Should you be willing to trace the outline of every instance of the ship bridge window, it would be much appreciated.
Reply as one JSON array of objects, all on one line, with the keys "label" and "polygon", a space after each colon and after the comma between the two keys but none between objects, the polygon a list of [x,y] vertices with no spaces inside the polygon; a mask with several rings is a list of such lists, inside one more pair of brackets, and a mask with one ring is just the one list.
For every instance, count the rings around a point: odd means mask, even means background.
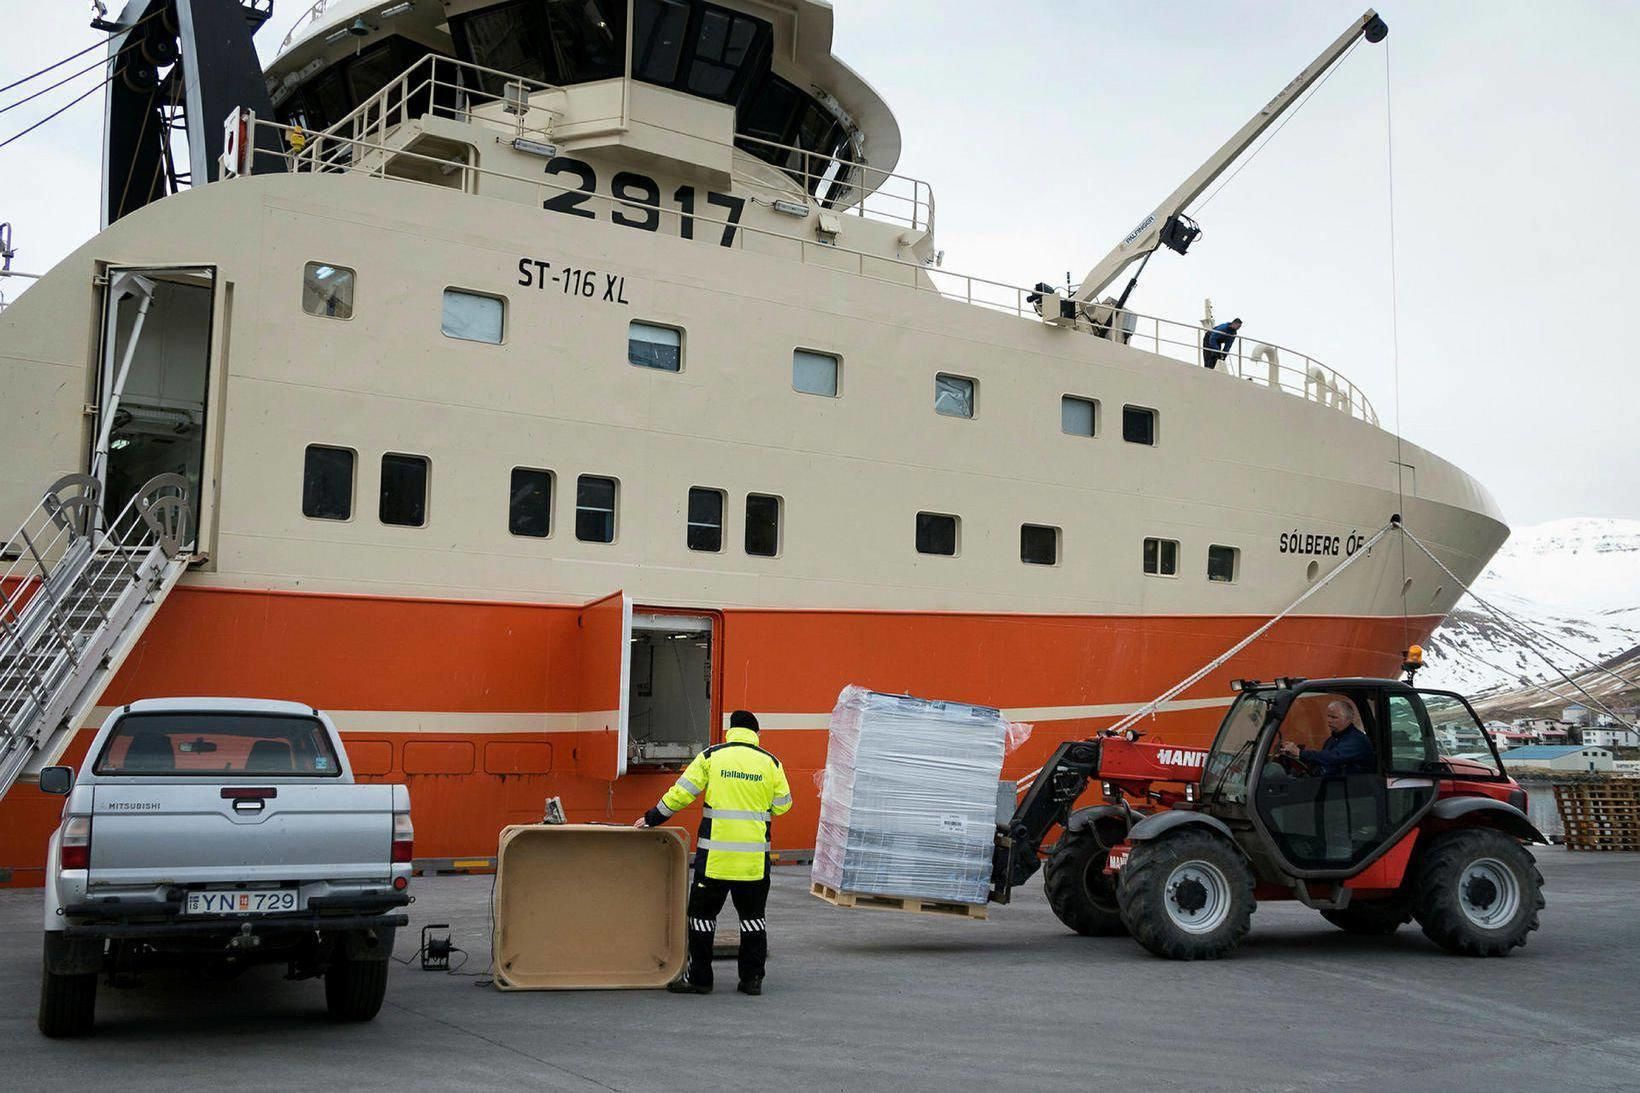
[{"label": "ship bridge window", "polygon": [[690,5],[684,0],[647,0],[635,5],[634,68],[635,77],[646,82],[670,86],[676,81],[689,21]]},{"label": "ship bridge window", "polygon": [[304,268],[302,305],[305,312],[312,315],[341,319],[351,319],[353,311],[355,273],[352,269],[319,262],[308,262]]},{"label": "ship bridge window", "polygon": [[320,445],[309,445],[305,452],[303,480],[302,509],[303,515],[310,518],[345,521],[350,519],[353,496],[355,453],[349,449]]},{"label": "ship bridge window", "polygon": [[553,475],[551,471],[516,466],[511,473],[509,505],[509,533],[518,536],[545,538],[551,533],[551,512],[553,489]]},{"label": "ship bridge window", "polygon": [[1150,446],[1154,446],[1157,442],[1158,411],[1152,409],[1129,405],[1123,407],[1123,438],[1126,442]]},{"label": "ship bridge window", "polygon": [[615,541],[618,486],[616,479],[604,477],[581,475],[577,482],[576,539],[585,542],[610,543]]},{"label": "ship bridge window", "polygon": [[634,321],[629,326],[628,360],[630,365],[672,372],[681,372],[683,332],[679,329]]},{"label": "ship bridge window", "polygon": [[1098,400],[1066,395],[1062,397],[1062,433],[1069,435],[1087,437],[1093,437],[1097,435]]},{"label": "ship bridge window", "polygon": [[809,350],[798,349],[793,352],[793,387],[797,392],[836,398],[839,392],[840,358],[833,355]]},{"label": "ship bridge window", "polygon": [[382,456],[379,505],[379,520],[385,524],[416,527],[425,526],[426,520],[427,487],[431,460],[423,456],[391,453]]},{"label": "ship bridge window", "polygon": [[[392,82],[432,51],[420,43],[394,34],[353,57],[335,62],[310,79],[277,105],[277,114],[285,125],[299,125],[313,132],[327,129]],[[425,87],[413,94],[408,113],[414,118],[427,112],[428,94]],[[399,98],[389,95],[389,111],[397,109]]]},{"label": "ship bridge window", "polygon": [[971,378],[941,373],[936,375],[934,406],[938,414],[971,419],[975,416],[976,396],[976,381]]},{"label": "ship bridge window", "polygon": [[503,339],[504,327],[505,301],[501,298],[447,287],[443,294],[442,333],[453,338],[500,345]]},{"label": "ship bridge window", "polygon": [[748,61],[767,52],[768,24],[757,19],[704,4],[698,18],[692,62],[689,67],[686,89],[692,94],[722,102],[732,102]]},{"label": "ship bridge window", "polygon": [[1143,545],[1143,570],[1145,574],[1161,576],[1177,576],[1179,545],[1177,541],[1159,538],[1145,538]]},{"label": "ship bridge window", "polygon": [[[451,28],[460,58],[505,74],[561,86],[621,77],[625,69],[626,27],[626,0],[517,0],[451,18]],[[499,74],[485,73],[486,91],[499,95],[507,81]]]}]

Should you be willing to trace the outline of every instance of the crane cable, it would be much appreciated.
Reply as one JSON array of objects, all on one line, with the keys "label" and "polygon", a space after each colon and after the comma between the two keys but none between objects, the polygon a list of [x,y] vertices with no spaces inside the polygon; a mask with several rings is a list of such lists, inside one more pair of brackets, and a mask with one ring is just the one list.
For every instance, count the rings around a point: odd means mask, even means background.
[{"label": "crane cable", "polygon": [[[94,93],[103,89],[115,78],[116,72],[112,63],[131,45],[127,41],[113,56],[89,66],[43,89],[0,109],[0,114],[26,103],[78,77],[94,70],[98,65],[110,64],[111,72],[105,79],[60,108],[0,143],[2,149],[56,118]],[[44,68],[0,88],[0,94],[18,87],[52,71],[94,50],[108,47],[108,39],[104,39],[65,57]],[[130,25],[108,33],[127,35],[164,12],[165,8],[159,8]]]},{"label": "crane cable", "polygon": [[[1191,687],[1234,657],[1318,593],[1358,560],[1368,555],[1372,548],[1391,530],[1401,526],[1392,519],[1323,578],[1310,585],[1297,599],[1230,648],[1158,696],[1122,718],[1112,726],[1102,731],[1101,735],[1118,735],[1148,715],[1152,716],[1160,707]],[[1022,776],[1016,783],[1016,793],[1024,793],[1044,769],[1039,767]]]},{"label": "crane cable", "polygon": [[[1398,511],[1404,519],[1406,513],[1405,482],[1406,463],[1403,452],[1403,429],[1400,394],[1398,280],[1393,153],[1393,106],[1391,82],[1390,46],[1386,39],[1384,46],[1385,132],[1387,200],[1388,214],[1390,293],[1391,297],[1392,373],[1395,448],[1396,486]],[[1404,536],[1400,544],[1401,596],[1403,641],[1408,648],[1411,644],[1407,597],[1410,590],[1406,562],[1406,544]]]},{"label": "crane cable", "polygon": [[115,77],[111,75],[57,110],[10,137],[0,142],[0,150],[4,148],[51,121],[82,101],[107,86]]},{"label": "crane cable", "polygon": [[[54,70],[59,67],[92,51],[107,46],[106,37],[39,70],[0,88],[0,94],[14,89]],[[106,33],[111,34],[126,34],[162,14],[165,9],[161,8],[137,20],[128,27],[120,27]]]}]

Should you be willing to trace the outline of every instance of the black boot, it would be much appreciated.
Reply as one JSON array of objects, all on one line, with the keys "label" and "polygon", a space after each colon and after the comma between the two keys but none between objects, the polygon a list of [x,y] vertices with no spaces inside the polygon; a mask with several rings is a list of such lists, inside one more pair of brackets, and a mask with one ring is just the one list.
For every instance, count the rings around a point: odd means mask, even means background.
[{"label": "black boot", "polygon": [[706,995],[712,992],[712,986],[696,984],[682,976],[668,983],[666,988],[668,992],[676,994]]},{"label": "black boot", "polygon": [[737,985],[737,990],[741,993],[751,996],[760,996],[762,993],[762,978],[758,977],[748,980],[742,980]]}]

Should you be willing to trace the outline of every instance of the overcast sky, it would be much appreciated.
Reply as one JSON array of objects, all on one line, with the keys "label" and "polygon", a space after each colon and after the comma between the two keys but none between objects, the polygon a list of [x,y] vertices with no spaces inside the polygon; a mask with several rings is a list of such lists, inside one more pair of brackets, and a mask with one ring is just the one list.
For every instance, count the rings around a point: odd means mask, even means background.
[{"label": "overcast sky", "polygon": [[[1640,4],[1418,2],[1383,9],[1392,33],[1383,46],[1362,45],[1261,154],[1197,214],[1205,233],[1187,257],[1159,253],[1130,303],[1138,311],[1194,323],[1209,295],[1220,318],[1244,317],[1247,335],[1293,347],[1335,367],[1368,393],[1387,428],[1396,425],[1385,90],[1392,92],[1402,426],[1405,435],[1472,472],[1493,490],[1513,525],[1573,516],[1640,517],[1640,352],[1620,324],[1635,308],[1632,268],[1640,251],[1640,144],[1633,137],[1640,106]],[[1260,3],[1055,0],[836,0],[836,53],[880,90],[899,119],[905,144],[899,170],[934,184],[945,269],[1014,283],[1077,279],[1363,10],[1359,0]],[[95,232],[100,150],[99,95],[0,152],[0,219],[14,223],[17,268],[42,272]],[[9,47],[0,60],[0,86],[95,40],[80,0],[0,0]],[[0,116],[2,140],[96,81],[96,75]],[[307,4],[283,0],[261,37],[265,56]],[[0,94],[1,107],[49,80]]]}]

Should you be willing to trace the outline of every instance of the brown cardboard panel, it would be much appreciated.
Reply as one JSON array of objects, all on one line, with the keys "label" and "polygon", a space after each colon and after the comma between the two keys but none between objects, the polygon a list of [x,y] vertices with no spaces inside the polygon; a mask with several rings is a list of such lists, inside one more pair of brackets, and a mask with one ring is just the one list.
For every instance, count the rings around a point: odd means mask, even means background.
[{"label": "brown cardboard panel", "polygon": [[499,840],[494,908],[495,984],[502,990],[600,989],[661,988],[681,972],[686,955],[687,841],[681,831],[590,825],[522,825],[505,827]]}]

